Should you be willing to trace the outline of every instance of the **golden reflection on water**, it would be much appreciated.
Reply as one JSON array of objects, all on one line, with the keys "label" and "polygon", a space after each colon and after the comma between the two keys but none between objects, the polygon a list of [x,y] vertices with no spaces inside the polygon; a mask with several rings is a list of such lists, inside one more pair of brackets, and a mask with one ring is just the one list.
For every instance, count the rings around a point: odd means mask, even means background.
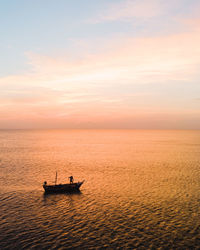
[{"label": "golden reflection on water", "polygon": [[[129,248],[140,247],[194,247],[199,245],[200,225],[199,221],[200,181],[199,158],[200,148],[200,131],[152,131],[120,130],[50,130],[46,131],[0,131],[0,149],[1,169],[0,178],[2,215],[0,225],[2,246],[11,246],[15,242],[20,247],[38,247],[42,246],[59,248],[71,245],[75,248],[83,247],[87,248],[102,247],[125,247]],[[81,194],[44,195],[42,188],[43,180],[54,183],[56,170],[58,174],[58,183],[68,182],[68,176],[73,175],[77,181],[86,180],[81,189]],[[16,233],[17,226],[18,237]]]}]

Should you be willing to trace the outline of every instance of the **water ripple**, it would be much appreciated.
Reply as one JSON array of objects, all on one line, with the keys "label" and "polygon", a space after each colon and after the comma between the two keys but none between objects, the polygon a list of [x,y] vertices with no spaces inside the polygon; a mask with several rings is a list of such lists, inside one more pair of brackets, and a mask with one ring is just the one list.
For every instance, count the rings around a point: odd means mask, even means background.
[{"label": "water ripple", "polygon": [[[175,136],[174,132],[138,132],[134,131],[102,132],[49,132],[18,132],[10,134],[1,135],[0,148],[1,169],[0,178],[0,249],[117,249],[199,249],[200,243],[200,212],[199,208],[200,196],[200,171],[199,146],[200,134],[192,132],[183,132]],[[81,192],[77,194],[44,195],[41,183],[45,180],[54,180],[56,168],[60,174],[60,182],[65,181],[72,172],[79,180],[86,179]]]}]

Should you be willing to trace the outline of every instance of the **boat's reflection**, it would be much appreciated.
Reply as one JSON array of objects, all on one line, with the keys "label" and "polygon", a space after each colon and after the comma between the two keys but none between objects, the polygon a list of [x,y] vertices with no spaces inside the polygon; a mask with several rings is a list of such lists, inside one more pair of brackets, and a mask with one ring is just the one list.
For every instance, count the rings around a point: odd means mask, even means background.
[{"label": "boat's reflection", "polygon": [[80,191],[77,191],[75,192],[56,193],[43,193],[43,202],[46,204],[61,202],[65,200],[65,201],[68,200],[73,200],[80,199],[80,198],[82,194],[82,192]]},{"label": "boat's reflection", "polygon": [[77,195],[78,194],[79,195],[83,193],[79,190],[74,190],[76,191],[66,192],[49,192],[51,193],[45,192],[42,194],[45,196],[51,196],[60,195],[58,196],[63,195],[67,195],[65,196],[73,195]]}]

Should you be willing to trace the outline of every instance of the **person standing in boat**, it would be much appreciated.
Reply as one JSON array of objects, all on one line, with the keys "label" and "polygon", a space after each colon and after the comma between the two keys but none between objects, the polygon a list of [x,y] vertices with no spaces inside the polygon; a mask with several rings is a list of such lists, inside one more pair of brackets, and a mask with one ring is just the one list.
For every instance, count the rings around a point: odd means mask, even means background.
[{"label": "person standing in boat", "polygon": [[70,181],[70,184],[72,184],[74,179],[73,176],[71,176],[69,177]]}]

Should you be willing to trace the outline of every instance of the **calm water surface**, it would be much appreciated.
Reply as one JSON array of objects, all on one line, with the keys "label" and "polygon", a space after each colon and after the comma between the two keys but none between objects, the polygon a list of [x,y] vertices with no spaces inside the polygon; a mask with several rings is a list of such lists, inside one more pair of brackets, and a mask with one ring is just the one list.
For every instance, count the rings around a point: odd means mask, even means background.
[{"label": "calm water surface", "polygon": [[[159,248],[163,249],[172,248],[185,249],[194,248],[199,249],[200,243],[200,131],[147,131],[125,130],[50,130],[46,131],[0,131],[0,249],[18,249],[100,249],[104,248],[115,249],[121,248],[126,249],[154,249]],[[79,194],[70,194],[44,195],[42,185],[45,180],[49,183],[54,181],[56,171],[58,171],[58,183],[68,182],[68,176],[73,175],[77,181],[86,180]]]}]

